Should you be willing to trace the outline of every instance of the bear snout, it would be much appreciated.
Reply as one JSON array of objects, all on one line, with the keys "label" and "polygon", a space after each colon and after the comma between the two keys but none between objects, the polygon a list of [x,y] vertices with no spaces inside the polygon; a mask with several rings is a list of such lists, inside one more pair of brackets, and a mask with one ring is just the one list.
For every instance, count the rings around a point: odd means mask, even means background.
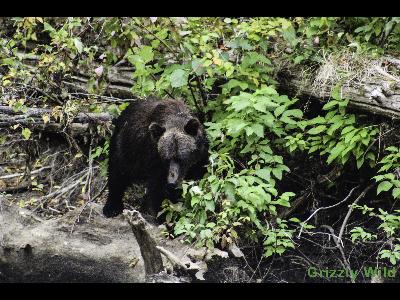
[{"label": "bear snout", "polygon": [[182,178],[182,169],[178,163],[176,161],[172,160],[169,165],[168,175],[167,180],[167,186],[170,188],[176,188],[179,184]]}]

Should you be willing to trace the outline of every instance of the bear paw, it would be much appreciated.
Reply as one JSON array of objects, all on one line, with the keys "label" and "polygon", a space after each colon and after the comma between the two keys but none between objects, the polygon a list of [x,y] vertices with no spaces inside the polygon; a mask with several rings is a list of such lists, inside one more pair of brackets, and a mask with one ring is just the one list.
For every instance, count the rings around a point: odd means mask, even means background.
[{"label": "bear paw", "polygon": [[117,216],[123,212],[123,205],[118,205],[118,206],[106,204],[103,208],[103,213],[105,217],[109,218]]}]

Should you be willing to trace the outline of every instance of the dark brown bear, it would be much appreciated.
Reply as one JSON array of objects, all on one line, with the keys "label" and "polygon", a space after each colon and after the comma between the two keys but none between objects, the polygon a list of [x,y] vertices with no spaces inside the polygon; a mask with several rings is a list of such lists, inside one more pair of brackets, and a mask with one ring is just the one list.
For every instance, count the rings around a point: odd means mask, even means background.
[{"label": "dark brown bear", "polygon": [[105,217],[113,217],[119,215],[123,210],[123,204],[122,200],[125,189],[133,183],[147,183],[147,188],[145,199],[145,206],[153,215],[159,210],[163,199],[168,198],[175,203],[179,196],[177,191],[183,179],[191,179],[195,180],[201,178],[205,173],[208,160],[208,141],[203,127],[187,106],[182,101],[170,99],[166,100],[148,99],[149,100],[132,102],[122,113],[116,122],[116,126],[110,142],[108,173],[108,186],[109,190],[108,199],[103,209]]}]

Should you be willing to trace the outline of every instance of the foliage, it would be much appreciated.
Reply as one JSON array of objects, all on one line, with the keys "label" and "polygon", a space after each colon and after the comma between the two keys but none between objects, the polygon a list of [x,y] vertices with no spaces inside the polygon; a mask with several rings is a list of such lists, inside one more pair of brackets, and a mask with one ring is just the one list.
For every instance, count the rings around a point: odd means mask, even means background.
[{"label": "foliage", "polygon": [[[390,213],[380,208],[378,208],[379,213],[375,212],[375,208],[371,208],[366,205],[361,206],[359,205],[353,205],[354,208],[361,210],[363,214],[368,214],[368,216],[373,217],[379,219],[380,223],[375,230],[377,234],[372,234],[366,231],[361,227],[354,227],[351,231],[351,238],[353,243],[360,239],[363,241],[373,240],[377,240],[377,235],[383,236],[384,240],[383,244],[378,254],[379,258],[388,259],[390,263],[394,265],[400,262],[400,238],[398,238],[400,227],[400,210],[397,209]],[[381,249],[385,246],[390,249]]]},{"label": "foliage", "polygon": [[[183,208],[168,210],[167,221],[177,218],[177,214],[181,216],[177,221],[174,232],[176,236],[183,233],[192,239],[199,236],[201,241],[212,246],[211,240],[224,245],[237,239],[235,227],[240,226],[245,228],[247,224],[251,225],[245,234],[256,242],[260,235],[266,238],[266,256],[275,253],[281,254],[288,247],[295,247],[290,240],[292,232],[287,230],[284,221],[280,221],[278,229],[270,228],[267,215],[277,215],[277,206],[290,206],[289,199],[295,194],[291,192],[286,192],[279,196],[275,184],[276,179],[282,180],[284,172],[288,172],[289,168],[284,164],[282,156],[275,154],[271,146],[279,146],[282,142],[282,138],[297,127],[295,122],[303,116],[300,109],[287,109],[297,101],[291,100],[286,96],[280,96],[272,86],[263,86],[252,93],[240,91],[238,95],[225,99],[211,122],[205,123],[212,145],[211,165],[209,169],[210,176],[205,177],[199,184],[192,183],[185,187],[184,194],[188,204]],[[224,87],[231,88],[234,84],[240,87],[240,83],[229,81]],[[270,243],[272,237],[278,247],[274,248]],[[248,84],[244,82],[242,87],[248,88]]]},{"label": "foliage", "polygon": [[392,195],[394,199],[400,198],[400,149],[396,147],[392,146],[385,149],[388,154],[380,160],[379,165],[382,165],[378,172],[379,174],[373,177],[379,184],[377,188],[377,194],[381,193],[382,191],[386,192],[392,189]]},{"label": "foliage", "polygon": [[94,150],[93,148],[90,154],[89,160],[92,160],[99,159],[101,156],[103,159],[99,161],[101,175],[105,177],[107,176],[108,159],[109,153],[109,140],[106,140],[103,145],[104,146],[97,146]]},{"label": "foliage", "polygon": [[352,156],[356,160],[357,168],[361,168],[366,158],[370,166],[374,167],[376,158],[374,153],[371,148],[375,142],[373,138],[379,131],[376,126],[358,126],[355,114],[346,114],[346,107],[349,100],[341,99],[337,88],[332,93],[332,99],[321,108],[327,112],[325,116],[319,116],[303,122],[299,125],[306,128],[304,135],[305,144],[301,139],[302,135],[298,135],[295,137],[287,137],[288,142],[286,144],[290,149],[290,151],[294,151],[298,145],[300,149],[307,149],[309,154],[317,152],[320,155],[329,154],[327,158],[327,163],[330,164],[334,161],[344,165]]}]

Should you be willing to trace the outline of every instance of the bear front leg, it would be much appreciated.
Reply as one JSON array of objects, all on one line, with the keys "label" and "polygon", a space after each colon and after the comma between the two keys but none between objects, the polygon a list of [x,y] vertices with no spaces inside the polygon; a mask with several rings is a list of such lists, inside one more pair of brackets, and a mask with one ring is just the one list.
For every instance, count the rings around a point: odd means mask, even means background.
[{"label": "bear front leg", "polygon": [[149,213],[155,217],[157,216],[157,214],[160,210],[163,199],[164,201],[165,195],[165,188],[164,184],[161,184],[159,180],[154,180],[154,179],[150,181],[149,181],[147,186],[147,190],[145,202],[145,206]]},{"label": "bear front leg", "polygon": [[122,213],[124,208],[122,199],[123,199],[124,192],[127,186],[126,182],[122,180],[121,181],[122,177],[116,178],[119,176],[110,176],[108,182],[109,192],[107,201],[103,208],[103,213],[107,218],[114,217]]}]

